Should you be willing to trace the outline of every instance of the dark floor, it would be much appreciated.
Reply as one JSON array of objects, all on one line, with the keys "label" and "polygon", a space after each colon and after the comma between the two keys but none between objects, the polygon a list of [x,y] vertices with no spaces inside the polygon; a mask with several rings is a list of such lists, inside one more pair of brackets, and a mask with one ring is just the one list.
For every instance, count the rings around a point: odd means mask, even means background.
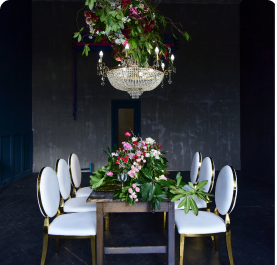
[{"label": "dark floor", "polygon": [[[241,172],[238,176],[238,197],[236,207],[230,216],[232,231],[232,246],[235,265],[270,264],[274,264],[274,187],[259,180],[244,176]],[[39,210],[36,195],[36,182],[37,174],[31,174],[0,189],[0,264],[22,264],[35,265],[40,264],[42,249],[42,228],[44,219]],[[144,213],[130,214],[113,214],[110,219],[110,230],[105,233],[105,246],[150,245],[161,245],[166,242],[167,232],[162,228],[163,218],[162,213]],[[219,252],[214,251],[214,245],[209,238],[186,238],[185,245],[184,264],[197,264],[228,265],[229,263],[224,241],[224,237],[220,237]],[[60,239],[60,250],[59,254],[54,254],[54,239],[50,239],[49,250],[45,264],[91,264],[91,252],[89,239],[70,240]],[[142,254],[140,255],[105,255],[105,264],[119,265],[132,264],[148,265],[153,264],[167,264],[167,254]],[[179,264],[179,236],[176,230],[176,265]],[[88,172],[83,175],[82,186],[88,185]],[[188,174],[185,174],[185,180],[188,180]]]}]

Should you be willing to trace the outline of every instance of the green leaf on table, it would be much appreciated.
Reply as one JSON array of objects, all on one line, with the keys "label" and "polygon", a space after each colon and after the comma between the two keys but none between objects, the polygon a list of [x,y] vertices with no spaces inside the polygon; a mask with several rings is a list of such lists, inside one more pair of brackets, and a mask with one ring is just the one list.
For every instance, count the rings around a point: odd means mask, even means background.
[{"label": "green leaf on table", "polygon": [[195,215],[198,215],[198,208],[195,202],[192,198],[193,197],[189,197],[190,203],[191,208],[192,210]]},{"label": "green leaf on table", "polygon": [[99,187],[103,184],[104,180],[104,176],[103,178],[92,186],[92,188],[97,188]]},{"label": "green leaf on table", "polygon": [[203,188],[208,182],[208,180],[205,180],[201,181],[199,184],[198,182],[197,189]]},{"label": "green leaf on table", "polygon": [[159,194],[161,195],[157,195],[156,197],[159,201],[164,202],[166,201],[164,200],[167,196],[164,194]]},{"label": "green leaf on table", "polygon": [[140,190],[143,200],[147,200],[147,198],[151,188],[152,188],[152,183],[148,182],[146,183],[145,183],[141,186],[141,190]]},{"label": "green leaf on table", "polygon": [[187,196],[184,204],[184,211],[186,215],[189,211],[190,209],[190,201],[188,197]]},{"label": "green leaf on table", "polygon": [[161,179],[156,182],[166,187],[170,187],[168,186],[173,185],[169,183],[171,182]]},{"label": "green leaf on table", "polygon": [[189,186],[193,189],[194,189],[194,184],[193,186],[192,182],[188,182]]},{"label": "green leaf on table", "polygon": [[188,197],[186,197],[178,204],[178,208],[180,208],[186,204],[186,199],[187,201]]},{"label": "green leaf on table", "polygon": [[77,38],[78,37],[80,33],[79,32],[75,32],[74,34],[74,38]]},{"label": "green leaf on table", "polygon": [[182,198],[183,197],[185,196],[183,194],[179,194],[175,196],[171,199],[171,202],[174,202]]},{"label": "green leaf on table", "polygon": [[93,176],[91,174],[90,178],[93,182],[97,182],[101,179],[99,177]]},{"label": "green leaf on table", "polygon": [[157,183],[156,182],[155,187],[156,191],[155,192],[156,195],[161,195],[163,192],[161,186]]},{"label": "green leaf on table", "polygon": [[161,209],[159,200],[155,199],[155,204],[159,211]]},{"label": "green leaf on table", "polygon": [[178,39],[175,35],[174,33],[173,36],[176,40]]},{"label": "green leaf on table", "polygon": [[181,173],[179,171],[176,176],[176,181],[181,175]]},{"label": "green leaf on table", "polygon": [[155,194],[155,190],[156,188],[154,184],[151,184],[152,188],[151,186],[148,199],[149,201],[153,201],[151,200],[153,199]]},{"label": "green leaf on table", "polygon": [[104,9],[98,9],[96,12],[97,17],[98,16],[102,16],[104,13]]},{"label": "green leaf on table", "polygon": [[88,55],[88,51],[89,53],[90,49],[88,45],[89,44],[85,44],[84,49],[82,55],[86,54],[87,57]]},{"label": "green leaf on table", "polygon": [[148,170],[144,168],[141,168],[141,172],[145,175],[144,176],[150,179],[152,179],[152,176]]},{"label": "green leaf on table", "polygon": [[177,185],[178,187],[181,182],[182,178],[182,176],[179,176],[177,179]]}]

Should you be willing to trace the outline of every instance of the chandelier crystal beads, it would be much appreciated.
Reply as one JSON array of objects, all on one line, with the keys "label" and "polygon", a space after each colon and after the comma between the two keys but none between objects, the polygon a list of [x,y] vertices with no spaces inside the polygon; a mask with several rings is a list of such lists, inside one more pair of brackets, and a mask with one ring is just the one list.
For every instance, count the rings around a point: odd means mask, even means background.
[{"label": "chandelier crystal beads", "polygon": [[164,69],[165,65],[159,58],[159,49],[156,47],[155,51],[156,55],[156,59],[154,62],[153,66],[142,67],[133,59],[132,55],[128,57],[128,53],[129,45],[125,47],[126,53],[125,57],[117,67],[108,68],[102,61],[103,54],[102,50],[99,54],[100,56],[97,67],[97,74],[101,76],[101,85],[105,86],[105,78],[107,77],[112,86],[119,90],[128,92],[133,99],[137,99],[141,96],[144,91],[150,91],[154,89],[159,85],[163,86],[163,81],[165,77],[169,77],[168,83],[171,84],[172,83],[171,76],[172,72],[176,72],[175,66],[173,68],[174,55],[171,56],[171,66],[166,70]]}]

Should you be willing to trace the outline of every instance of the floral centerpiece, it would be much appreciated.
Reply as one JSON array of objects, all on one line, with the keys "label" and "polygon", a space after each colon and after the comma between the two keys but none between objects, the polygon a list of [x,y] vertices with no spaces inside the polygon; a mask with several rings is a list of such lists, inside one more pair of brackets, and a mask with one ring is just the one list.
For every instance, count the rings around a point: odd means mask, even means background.
[{"label": "floral centerpiece", "polygon": [[182,176],[178,173],[175,180],[165,177],[169,174],[166,170],[168,160],[165,157],[166,152],[161,151],[162,146],[153,139],[149,137],[145,139],[136,136],[126,132],[127,141],[122,142],[122,147],[115,149],[112,153],[108,147],[108,152],[104,151],[108,156],[108,165],[97,170],[91,178],[91,184],[92,188],[96,189],[106,184],[117,184],[121,181],[120,176],[123,174],[127,175],[123,188],[114,191],[114,199],[120,199],[128,202],[131,206],[140,200],[151,202],[151,209],[160,208],[160,202],[165,202],[166,199],[171,199],[172,202],[183,198],[178,207],[184,206],[184,210],[186,213],[191,209],[197,215],[198,209],[194,199],[196,195],[200,199],[208,201],[207,196],[213,196],[204,192],[203,188],[207,183],[207,181],[202,181],[196,186],[189,182],[191,189],[187,191],[181,188],[187,183],[182,182]]},{"label": "floral centerpiece", "polygon": [[[152,5],[151,0],[113,0],[109,1],[103,0],[86,0],[85,5],[78,13],[84,9],[84,15],[89,32],[88,34],[82,34],[84,28],[79,28],[77,15],[77,21],[78,31],[74,33],[74,37],[80,42],[84,42],[83,37],[88,36],[95,39],[95,42],[111,42],[113,45],[113,56],[118,61],[123,61],[127,51],[137,63],[142,66],[146,66],[150,63],[148,56],[152,56],[156,59],[155,47],[159,48],[159,57],[164,57],[171,65],[173,61],[169,59],[170,51],[170,47],[167,47],[162,41],[161,27],[166,27],[167,23],[171,25],[172,35],[177,38],[173,31],[173,29],[181,34],[188,41],[190,38],[189,34],[185,31],[180,30],[177,25],[181,23],[174,23],[170,18],[166,17]],[[85,44],[83,54],[87,55],[90,50],[88,44]]]}]

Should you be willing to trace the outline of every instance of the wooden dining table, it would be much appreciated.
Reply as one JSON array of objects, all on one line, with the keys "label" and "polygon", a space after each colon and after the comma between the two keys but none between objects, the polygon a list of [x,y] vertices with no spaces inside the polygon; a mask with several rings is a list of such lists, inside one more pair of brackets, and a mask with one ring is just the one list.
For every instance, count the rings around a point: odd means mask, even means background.
[{"label": "wooden dining table", "polygon": [[155,212],[168,212],[168,223],[167,227],[168,231],[168,242],[167,246],[146,246],[112,247],[104,247],[104,218],[105,213],[129,213],[148,212],[152,212],[151,207],[151,203],[146,201],[139,201],[131,206],[126,202],[119,199],[113,200],[114,195],[113,192],[92,191],[86,202],[91,203],[96,202],[96,219],[97,227],[96,235],[97,253],[97,265],[104,265],[104,254],[138,254],[161,253],[168,253],[168,265],[175,265],[175,228],[174,230],[175,215],[174,202],[170,202],[169,198],[166,202],[161,202],[160,205],[161,206],[160,210],[156,209],[155,208]]}]

